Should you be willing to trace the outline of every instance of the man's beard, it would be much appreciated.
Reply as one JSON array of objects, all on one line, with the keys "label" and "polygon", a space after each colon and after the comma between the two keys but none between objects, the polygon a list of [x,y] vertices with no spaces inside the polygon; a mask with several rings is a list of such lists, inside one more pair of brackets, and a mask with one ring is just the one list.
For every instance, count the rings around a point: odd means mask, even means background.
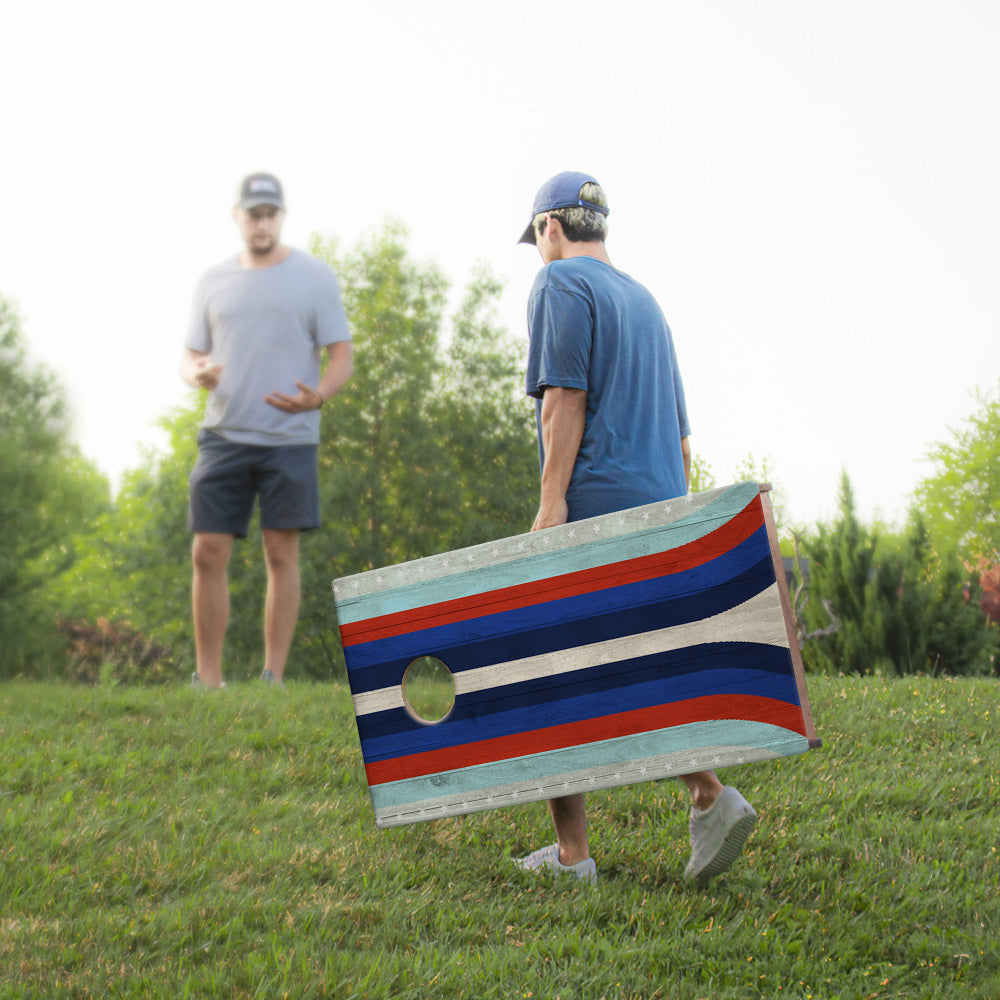
[{"label": "man's beard", "polygon": [[277,243],[277,241],[273,239],[264,244],[251,243],[249,249],[252,254],[260,256],[264,256],[268,254],[273,250]]}]

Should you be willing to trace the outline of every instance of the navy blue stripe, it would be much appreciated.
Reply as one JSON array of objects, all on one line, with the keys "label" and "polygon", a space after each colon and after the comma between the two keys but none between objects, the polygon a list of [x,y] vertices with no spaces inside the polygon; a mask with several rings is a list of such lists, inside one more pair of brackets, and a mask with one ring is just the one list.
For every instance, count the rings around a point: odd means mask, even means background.
[{"label": "navy blue stripe", "polygon": [[701,620],[741,604],[774,583],[774,569],[769,547],[762,558],[759,548],[744,544],[706,565],[690,571],[500,613],[344,648],[352,692],[357,694],[398,684],[408,664],[418,656],[433,655],[445,662],[453,673],[591,643]]},{"label": "navy blue stripe", "polygon": [[[452,723],[472,718],[479,724],[491,714],[517,708],[525,709],[561,701],[569,692],[582,690],[615,698],[627,688],[653,682],[662,684],[666,693],[657,700],[683,700],[703,694],[704,679],[697,676],[706,670],[753,669],[775,676],[762,680],[761,694],[786,701],[798,700],[790,654],[785,648],[758,643],[726,642],[704,644],[675,650],[655,652],[621,661],[605,663],[555,676],[541,677],[509,684],[498,683],[490,688],[464,693],[457,699],[449,719]],[[422,727],[400,706],[358,716],[357,722],[360,738],[364,740]]]},{"label": "navy blue stripe", "polygon": [[[507,688],[494,689],[493,698],[476,698],[481,692],[459,698],[451,715],[438,725],[424,725],[413,720],[403,708],[357,718],[364,760],[380,760],[514,734],[709,695],[753,695],[799,705],[798,695],[787,649],[761,644],[711,644],[660,656],[658,665],[651,656],[619,664],[622,674],[598,678],[594,687],[571,674],[559,685],[507,698]],[[641,673],[634,683],[630,674],[635,665]],[[683,670],[682,657],[691,668]]]},{"label": "navy blue stripe", "polygon": [[[616,610],[674,597],[683,597],[721,585],[734,578],[740,578],[746,569],[763,563],[772,583],[774,578],[766,529],[762,526],[744,541],[701,565],[680,573],[668,574],[647,581],[603,588],[593,592],[531,605],[493,614],[485,613],[473,619],[424,629],[414,629],[403,634],[347,646],[345,650],[349,669],[354,670],[393,658],[415,657],[424,654],[429,643],[438,643],[437,635],[442,636],[441,645],[448,645],[455,631],[467,638],[473,628],[481,640],[511,632],[529,630],[539,624],[588,617],[595,609]],[[677,619],[677,623],[697,620],[702,616],[693,613]]]},{"label": "navy blue stripe", "polygon": [[[548,604],[553,613],[537,622],[533,628],[522,627],[519,631],[482,635],[479,621],[472,623],[475,632],[448,628],[426,631],[423,642],[407,655],[357,669],[350,676],[352,691],[375,690],[400,683],[407,666],[417,655],[434,655],[443,661],[453,673],[534,656],[544,655],[593,643],[610,641],[659,628],[665,628],[700,620],[728,610],[755,596],[774,582],[773,564],[769,553],[765,559],[725,584],[714,582],[708,589],[653,603],[650,589],[646,590],[647,603],[621,608],[622,601],[612,601],[609,607],[598,605],[588,608],[588,618],[563,617],[558,614],[559,606],[579,600],[574,598]],[[655,588],[655,580],[618,589]]]}]

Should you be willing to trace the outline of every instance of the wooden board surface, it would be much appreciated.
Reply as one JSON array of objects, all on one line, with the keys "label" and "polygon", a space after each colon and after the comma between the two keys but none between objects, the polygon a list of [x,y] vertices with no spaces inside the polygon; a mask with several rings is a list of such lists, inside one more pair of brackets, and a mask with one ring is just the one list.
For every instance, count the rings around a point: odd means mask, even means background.
[{"label": "wooden board surface", "polygon": [[[361,745],[377,824],[386,827],[803,752],[816,739],[767,497],[758,483],[743,483],[335,580],[334,595]],[[455,684],[455,704],[444,720],[430,725],[413,715],[403,697],[403,674],[415,658],[435,656],[450,668]]]}]

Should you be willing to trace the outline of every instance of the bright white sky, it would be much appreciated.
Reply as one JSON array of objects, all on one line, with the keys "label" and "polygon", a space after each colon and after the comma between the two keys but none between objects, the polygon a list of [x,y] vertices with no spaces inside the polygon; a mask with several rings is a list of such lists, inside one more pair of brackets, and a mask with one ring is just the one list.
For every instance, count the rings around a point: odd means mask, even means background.
[{"label": "bright white sky", "polygon": [[654,290],[672,327],[687,390],[694,449],[726,483],[749,453],[767,459],[791,519],[800,524],[833,517],[839,474],[848,469],[863,517],[895,521],[904,514],[912,487],[931,470],[920,458],[976,408],[972,391],[996,385],[1000,347],[1000,7],[994,0],[755,0],[596,2],[367,0],[349,5],[328,0],[181,0],[168,4],[53,2],[6,4],[0,18],[1,188],[5,193],[0,254],[0,293],[19,302],[33,356],[59,371],[70,394],[80,446],[113,480],[140,461],[138,446],[162,444],[152,421],[186,397],[177,369],[192,287],[202,270],[240,248],[229,212],[240,176],[264,168],[281,176],[289,203],[285,240],[303,247],[314,230],[352,244],[391,214],[409,227],[413,254],[436,261],[458,286],[483,259],[508,283],[502,316],[519,335],[537,256],[516,242],[541,181],[564,168],[593,172],[609,193],[611,260]]}]

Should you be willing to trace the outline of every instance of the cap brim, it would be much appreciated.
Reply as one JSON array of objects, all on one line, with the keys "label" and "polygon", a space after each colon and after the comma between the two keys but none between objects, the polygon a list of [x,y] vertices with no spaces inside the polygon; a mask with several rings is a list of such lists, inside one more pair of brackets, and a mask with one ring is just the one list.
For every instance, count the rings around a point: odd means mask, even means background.
[{"label": "cap brim", "polygon": [[283,203],[271,197],[265,196],[261,197],[252,197],[241,200],[240,207],[247,210],[264,205],[269,205],[274,207],[281,211],[285,211]]},{"label": "cap brim", "polygon": [[518,241],[519,244],[524,243],[526,244],[537,245],[536,240],[536,235],[532,219]]}]

